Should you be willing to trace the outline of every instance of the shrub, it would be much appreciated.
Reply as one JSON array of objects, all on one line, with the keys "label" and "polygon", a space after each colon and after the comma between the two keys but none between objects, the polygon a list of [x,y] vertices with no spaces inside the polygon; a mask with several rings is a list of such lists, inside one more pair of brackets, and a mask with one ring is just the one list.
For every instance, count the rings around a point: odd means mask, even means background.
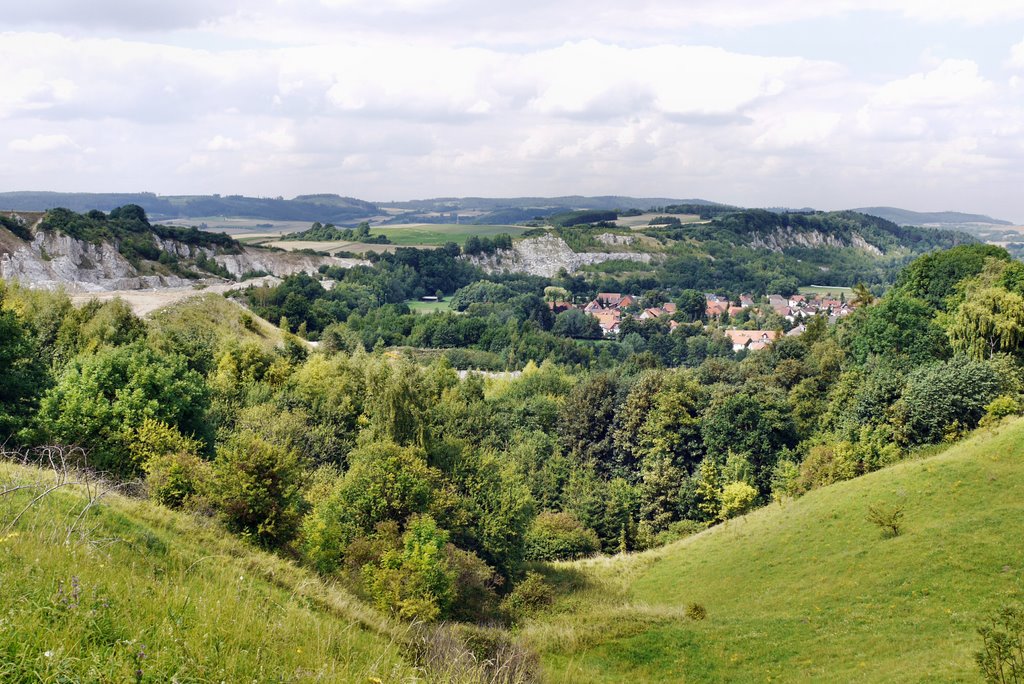
[{"label": "shrub", "polygon": [[206,488],[212,478],[212,466],[194,454],[185,452],[172,452],[155,456],[145,464],[146,478],[146,490],[152,499],[171,508],[180,508],[197,505],[202,498]]},{"label": "shrub", "polygon": [[687,617],[692,620],[699,621],[706,619],[707,615],[706,609],[702,604],[693,602],[687,606],[686,613]]},{"label": "shrub", "polygon": [[743,514],[749,511],[754,507],[757,497],[757,490],[745,482],[731,482],[723,487],[721,498],[722,503],[719,515],[723,521]]},{"label": "shrub", "polygon": [[531,571],[527,573],[525,578],[506,596],[501,605],[502,610],[512,623],[519,622],[541,609],[552,604],[555,597],[553,589],[548,585],[540,574]]},{"label": "shrub", "polygon": [[1004,606],[992,617],[989,623],[977,629],[983,641],[982,650],[975,654],[975,659],[986,682],[993,684],[1018,684],[1024,681],[1024,610],[1019,606]]},{"label": "shrub", "polygon": [[898,505],[888,506],[884,504],[876,504],[869,507],[868,511],[867,520],[880,528],[883,532],[883,536],[896,537],[902,533],[903,529],[904,505]]},{"label": "shrub", "polygon": [[171,508],[181,508],[198,496],[212,479],[212,470],[209,464],[199,457],[202,442],[184,436],[175,428],[159,421],[147,418],[136,431],[130,445],[131,458],[146,473],[146,489],[152,499]]},{"label": "shrub", "polygon": [[214,464],[213,498],[229,529],[254,540],[262,546],[271,548],[284,546],[294,538],[304,507],[301,491],[304,478],[305,463],[298,452],[273,444],[252,433],[242,432],[234,434],[227,444],[220,449]]},{"label": "shrub", "polygon": [[985,406],[985,414],[978,425],[985,427],[991,426],[996,424],[1006,417],[1024,412],[1024,408],[1021,404],[1015,397],[1007,395],[1001,395]]},{"label": "shrub", "polygon": [[534,561],[571,560],[596,553],[600,548],[600,542],[596,532],[584,526],[572,513],[562,512],[543,512],[535,518],[525,537],[526,551],[526,559]]},{"label": "shrub", "polygon": [[428,622],[447,616],[455,594],[455,572],[450,568],[445,550],[449,534],[438,527],[431,516],[417,516],[411,520],[403,537],[403,548],[385,552],[377,564],[368,564],[364,569],[366,588],[376,606],[383,611],[388,611],[403,619]]}]

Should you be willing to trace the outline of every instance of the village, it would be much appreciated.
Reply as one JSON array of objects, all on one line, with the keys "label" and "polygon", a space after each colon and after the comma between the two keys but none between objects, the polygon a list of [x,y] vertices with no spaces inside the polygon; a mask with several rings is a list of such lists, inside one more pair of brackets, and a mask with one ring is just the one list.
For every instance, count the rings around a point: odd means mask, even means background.
[{"label": "village", "polygon": [[[806,329],[806,321],[815,316],[826,316],[830,325],[852,313],[856,307],[854,303],[823,294],[794,294],[788,297],[778,294],[771,294],[759,301],[749,294],[741,294],[735,303],[721,295],[706,293],[704,315],[707,322],[719,326],[727,326],[722,332],[731,339],[734,352],[763,349],[782,336],[800,336]],[[675,302],[663,302],[655,306],[642,307],[639,297],[629,294],[602,292],[582,308],[568,301],[552,301],[549,306],[555,314],[571,309],[579,309],[597,319],[605,337],[614,337],[620,333],[622,321],[627,318],[642,321],[670,317],[669,330],[675,330],[681,323],[677,320],[678,306]],[[787,324],[771,330],[755,329],[742,329],[734,324],[738,319],[743,323],[759,319],[759,314],[771,312]]]}]

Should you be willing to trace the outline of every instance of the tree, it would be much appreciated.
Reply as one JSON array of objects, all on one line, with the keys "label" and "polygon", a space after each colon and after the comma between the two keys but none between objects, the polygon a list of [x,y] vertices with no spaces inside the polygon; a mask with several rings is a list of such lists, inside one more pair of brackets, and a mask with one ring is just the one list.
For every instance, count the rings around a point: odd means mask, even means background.
[{"label": "tree", "polygon": [[575,516],[567,512],[547,512],[542,513],[535,518],[525,538],[526,550],[525,556],[528,561],[540,561],[570,560],[590,555],[600,550],[600,540],[594,531],[583,526]]},{"label": "tree", "polygon": [[753,479],[761,495],[766,497],[770,491],[771,475],[780,451],[796,444],[796,432],[790,410],[785,401],[769,392],[755,394],[743,392],[716,399],[709,407],[703,417],[703,441],[709,455],[722,461],[731,452],[745,456],[753,469]]},{"label": "tree", "polygon": [[969,293],[954,314],[947,332],[953,350],[976,360],[991,358],[1001,352],[1016,352],[1024,342],[1024,297],[1000,287],[986,287]]},{"label": "tree", "polygon": [[875,298],[865,283],[859,283],[853,287],[853,297],[851,300],[851,304],[858,307],[863,306],[867,306],[873,303]]},{"label": "tree", "polygon": [[948,343],[943,330],[934,320],[935,312],[925,301],[905,296],[899,293],[892,293],[873,306],[860,309],[849,317],[845,340],[847,347],[858,362],[864,363],[870,355],[889,356],[902,356],[915,365],[948,356]]},{"label": "tree", "polygon": [[229,529],[253,540],[260,545],[269,548],[279,548],[289,543],[297,532],[303,511],[302,487],[304,483],[306,464],[298,452],[273,444],[250,432],[241,432],[233,435],[219,450],[214,465],[213,498]]},{"label": "tree", "polygon": [[913,444],[930,443],[940,441],[946,436],[974,428],[984,414],[986,405],[999,395],[1001,380],[991,365],[961,357],[956,357],[950,361],[931,364],[910,372],[902,398],[902,428],[906,440]]},{"label": "tree", "polygon": [[955,286],[964,279],[979,274],[985,266],[986,259],[992,258],[1009,261],[1009,253],[1002,247],[984,244],[959,245],[947,250],[929,253],[914,260],[899,275],[897,281],[897,289],[906,296],[921,299],[933,308],[944,309],[947,297],[955,291]]},{"label": "tree", "polygon": [[683,316],[689,321],[695,321],[704,320],[706,313],[706,298],[702,293],[696,290],[687,289],[682,291],[676,300],[678,311]]},{"label": "tree", "polygon": [[168,423],[186,436],[205,436],[209,427],[205,419],[209,398],[209,391],[203,377],[188,368],[184,359],[176,355],[160,355],[140,342],[129,346],[104,349],[93,355],[79,356],[71,362],[56,384],[43,398],[40,409],[40,423],[50,438],[85,447],[90,453],[92,466],[123,476],[139,474],[141,465],[131,458],[131,444],[135,431],[148,418]]},{"label": "tree", "polygon": [[723,487],[721,494],[721,508],[719,514],[720,519],[725,520],[747,513],[754,507],[758,494],[757,490],[745,482],[730,482]]},{"label": "tree", "polygon": [[24,425],[35,411],[39,397],[47,387],[49,379],[34,340],[28,335],[17,313],[2,308],[4,291],[0,287],[0,379],[0,444]]},{"label": "tree", "polygon": [[449,564],[445,549],[448,539],[448,533],[440,528],[432,517],[424,515],[412,517],[403,536],[401,549],[386,552],[377,563],[370,563],[363,569],[368,592],[379,609],[390,612],[403,619],[430,622],[448,615],[455,593],[455,574]]},{"label": "tree", "polygon": [[569,337],[583,339],[600,339],[604,333],[597,319],[578,309],[570,309],[560,313],[556,316],[552,329],[553,334]]},{"label": "tree", "polygon": [[612,437],[617,404],[617,386],[612,376],[603,373],[593,375],[576,385],[566,400],[559,423],[560,442],[565,452],[578,463],[589,463],[595,465],[600,473],[608,474],[614,468]]},{"label": "tree", "polygon": [[332,572],[344,556],[347,547],[356,537],[371,534],[379,523],[387,521],[402,523],[411,515],[432,512],[443,480],[441,472],[427,464],[425,451],[415,447],[402,447],[388,441],[364,445],[349,454],[350,468],[336,483],[330,493],[317,503],[303,521],[303,556],[322,572]]}]

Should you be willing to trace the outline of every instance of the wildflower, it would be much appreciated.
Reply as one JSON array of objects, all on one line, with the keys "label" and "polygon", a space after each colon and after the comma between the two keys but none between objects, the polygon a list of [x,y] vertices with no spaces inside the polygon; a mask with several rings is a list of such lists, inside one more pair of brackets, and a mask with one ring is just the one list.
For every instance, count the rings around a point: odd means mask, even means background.
[{"label": "wildflower", "polygon": [[46,650],[43,655],[48,658],[52,658],[54,654],[52,650]]}]

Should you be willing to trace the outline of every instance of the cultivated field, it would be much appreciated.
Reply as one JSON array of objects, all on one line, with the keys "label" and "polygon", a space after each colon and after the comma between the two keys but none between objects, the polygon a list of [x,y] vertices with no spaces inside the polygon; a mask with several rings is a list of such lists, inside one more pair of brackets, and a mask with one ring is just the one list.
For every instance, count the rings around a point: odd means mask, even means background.
[{"label": "cultivated field", "polygon": [[638,216],[619,217],[615,223],[622,226],[637,229],[648,227],[650,221],[659,216],[672,216],[679,219],[683,223],[696,223],[701,222],[699,215],[671,215],[660,213],[645,213]]},{"label": "cultivated field", "polygon": [[505,233],[515,238],[530,229],[522,226],[504,225],[429,224],[400,224],[402,225],[374,226],[371,230],[372,235],[386,235],[394,244],[402,246],[440,246],[447,242],[455,242],[461,245],[469,236],[490,237]]}]

